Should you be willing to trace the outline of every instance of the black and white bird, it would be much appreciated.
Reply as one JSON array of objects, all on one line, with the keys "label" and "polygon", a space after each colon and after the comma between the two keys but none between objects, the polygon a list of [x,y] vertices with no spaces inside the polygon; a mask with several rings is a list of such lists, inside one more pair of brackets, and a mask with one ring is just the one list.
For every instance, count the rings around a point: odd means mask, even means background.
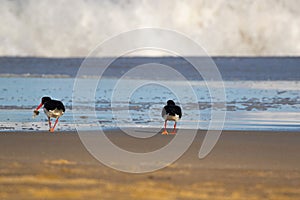
[{"label": "black and white bird", "polygon": [[[41,103],[38,106],[33,112],[34,112],[33,117],[37,116],[39,113],[39,111],[38,110],[43,106],[44,111],[48,118],[49,127],[49,131],[52,132],[54,132],[54,130],[58,122],[59,118],[63,115],[65,111],[65,107],[61,101],[51,99],[50,97],[42,97]],[[50,118],[57,118],[53,127],[51,127],[51,122]]]},{"label": "black and white bird", "polygon": [[180,107],[175,104],[173,100],[169,100],[168,99],[167,104],[162,110],[162,116],[164,119],[165,120],[164,125],[164,131],[162,133],[163,135],[167,135],[168,133],[166,129],[167,127],[167,121],[174,121],[174,128],[171,134],[176,134],[176,129],[177,121],[179,121],[180,120],[182,116],[182,112]]}]

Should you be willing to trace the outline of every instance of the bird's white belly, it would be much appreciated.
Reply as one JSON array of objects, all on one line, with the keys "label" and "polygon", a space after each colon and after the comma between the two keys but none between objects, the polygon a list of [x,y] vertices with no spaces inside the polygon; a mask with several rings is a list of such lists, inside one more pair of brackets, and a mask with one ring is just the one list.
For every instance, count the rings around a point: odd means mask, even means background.
[{"label": "bird's white belly", "polygon": [[165,115],[164,118],[166,120],[172,121],[176,121],[176,123],[179,119],[179,115],[171,116],[173,115]]},{"label": "bird's white belly", "polygon": [[48,110],[44,108],[44,111],[45,113],[48,117],[57,118],[63,115],[65,113],[61,110],[56,109],[54,110],[49,110],[48,112]]}]

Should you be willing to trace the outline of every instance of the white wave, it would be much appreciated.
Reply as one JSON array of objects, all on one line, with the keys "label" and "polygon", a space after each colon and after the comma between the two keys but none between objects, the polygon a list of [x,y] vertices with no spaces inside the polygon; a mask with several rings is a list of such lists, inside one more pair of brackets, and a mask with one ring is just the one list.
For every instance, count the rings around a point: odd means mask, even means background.
[{"label": "white wave", "polygon": [[[73,1],[67,0],[56,1],[46,0],[42,1],[32,0],[25,1],[21,0],[2,0],[0,6],[1,29],[0,34],[1,45],[0,50],[0,55],[21,56],[57,56],[61,57],[80,56],[86,56],[96,45],[114,35],[137,28],[146,27],[152,27],[165,28],[181,32],[204,46],[210,55],[300,55],[300,22],[299,1],[295,0],[237,1],[218,0],[214,1],[203,0],[165,1],[142,1],[136,0],[126,1],[116,0],[112,1],[82,0]],[[160,56],[162,52],[154,52]]]}]

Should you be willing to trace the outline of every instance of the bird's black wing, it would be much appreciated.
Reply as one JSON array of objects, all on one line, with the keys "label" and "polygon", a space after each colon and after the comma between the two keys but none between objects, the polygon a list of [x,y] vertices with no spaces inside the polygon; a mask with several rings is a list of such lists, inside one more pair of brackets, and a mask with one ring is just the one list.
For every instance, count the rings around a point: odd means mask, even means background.
[{"label": "bird's black wing", "polygon": [[180,107],[179,106],[175,106],[177,116],[178,114],[180,119],[182,116],[182,111]]},{"label": "bird's black wing", "polygon": [[165,113],[169,115],[174,116],[178,113],[175,112],[177,111],[176,106],[172,105],[168,105],[164,107]]},{"label": "bird's black wing", "polygon": [[60,101],[54,100],[53,100],[46,102],[44,105],[44,107],[48,110],[56,110],[54,109],[63,110],[61,111],[65,112],[65,108],[62,102]]}]

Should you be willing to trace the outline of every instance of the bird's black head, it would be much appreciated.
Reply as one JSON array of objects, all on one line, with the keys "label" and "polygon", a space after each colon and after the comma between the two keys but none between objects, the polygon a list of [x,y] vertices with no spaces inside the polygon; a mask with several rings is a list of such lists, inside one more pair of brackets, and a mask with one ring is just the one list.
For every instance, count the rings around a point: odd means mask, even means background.
[{"label": "bird's black head", "polygon": [[173,100],[168,100],[167,103],[167,105],[175,105],[175,104]]},{"label": "bird's black head", "polygon": [[42,97],[42,99],[41,103],[44,104],[52,99],[49,97]]}]

